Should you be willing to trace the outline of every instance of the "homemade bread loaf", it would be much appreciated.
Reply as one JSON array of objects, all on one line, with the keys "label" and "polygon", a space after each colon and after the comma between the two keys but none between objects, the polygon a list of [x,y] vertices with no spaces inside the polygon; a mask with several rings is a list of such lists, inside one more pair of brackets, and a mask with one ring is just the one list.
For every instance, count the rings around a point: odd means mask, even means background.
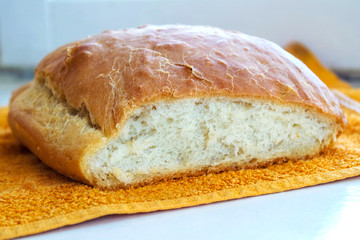
[{"label": "homemade bread loaf", "polygon": [[225,31],[217,28],[197,26],[168,25],[164,26],[144,26],[134,29],[110,31],[62,46],[44,58],[36,68],[34,80],[14,93],[10,104],[9,123],[18,139],[48,165],[73,179],[92,185],[109,188],[136,186],[162,179],[235,169],[263,166],[289,159],[299,159],[318,154],[334,141],[346,123],[343,113],[332,93],[304,64],[275,44],[265,40],[233,31]]}]

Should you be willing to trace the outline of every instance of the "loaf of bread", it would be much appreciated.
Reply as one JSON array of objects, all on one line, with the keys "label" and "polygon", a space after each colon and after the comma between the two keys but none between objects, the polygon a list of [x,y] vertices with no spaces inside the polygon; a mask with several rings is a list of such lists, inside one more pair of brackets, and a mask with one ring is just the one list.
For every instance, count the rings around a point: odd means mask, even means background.
[{"label": "loaf of bread", "polygon": [[327,87],[300,61],[272,42],[233,31],[225,31],[217,28],[197,26],[168,25],[164,26],[145,26],[117,31],[106,31],[98,35],[64,45],[48,55],[40,62],[35,71],[35,79],[27,85],[14,92],[10,104],[9,123],[16,137],[47,165],[73,179],[92,185],[107,188],[138,186],[167,178],[173,178],[228,170],[266,166],[280,161],[298,159],[316,155],[335,141],[345,126],[346,120],[338,103]]}]

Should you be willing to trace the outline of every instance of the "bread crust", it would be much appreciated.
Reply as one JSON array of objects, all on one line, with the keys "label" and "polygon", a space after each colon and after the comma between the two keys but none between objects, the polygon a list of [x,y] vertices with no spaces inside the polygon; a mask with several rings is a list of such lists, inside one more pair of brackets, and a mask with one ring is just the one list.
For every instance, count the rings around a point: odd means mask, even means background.
[{"label": "bread crust", "polygon": [[[84,119],[79,118],[72,121],[67,127],[57,124],[54,120],[57,116],[58,111],[57,106],[59,101],[55,99],[50,100],[51,96],[50,90],[45,91],[43,86],[41,89],[35,81],[32,81],[15,91],[12,98],[8,117],[8,121],[14,135],[29,149],[46,164],[61,173],[75,180],[91,184],[90,183],[91,176],[86,176],[86,169],[84,166],[84,155],[93,153],[100,146],[106,144],[102,131],[87,131],[87,134],[81,134],[84,123]],[[65,122],[71,118],[76,118],[74,116],[62,114],[60,122]],[[52,122],[51,125],[46,126],[47,122]],[[39,108],[35,106],[40,104],[43,105]],[[59,131],[62,127],[63,131]]]},{"label": "bread crust", "polygon": [[14,109],[9,114],[9,124],[14,135],[28,148],[45,163],[65,175],[75,180],[84,181],[88,178],[84,177],[81,158],[79,151],[75,151],[72,149],[65,149],[60,146],[56,146],[46,139],[46,137],[42,128],[36,124],[31,115],[23,111],[16,108],[16,106],[12,106]]},{"label": "bread crust", "polygon": [[163,26],[142,26],[138,28],[115,31],[109,31],[75,42],[64,45],[48,55],[40,62],[35,71],[35,81],[43,81],[60,98],[65,98],[68,104],[76,109],[87,109],[93,123],[99,126],[109,136],[118,132],[131,111],[141,105],[161,99],[218,96],[241,97],[253,97],[303,105],[336,119],[339,124],[344,125],[346,120],[339,105],[330,91],[303,63],[272,42],[233,31],[225,31],[217,28],[197,26],[167,25]]},{"label": "bread crust", "polygon": [[[233,31],[225,31],[210,27],[169,25],[167,26],[144,26],[134,29],[128,29],[117,31],[106,31],[98,35],[64,45],[48,55],[40,62],[35,71],[35,78],[32,83],[14,93],[10,104],[9,123],[16,137],[45,163],[60,172],[76,180],[91,184],[97,183],[84,166],[85,158],[117,133],[134,110],[146,104],[162,101],[189,98],[222,96],[236,98],[254,98],[305,107],[335,120],[341,129],[345,126],[346,120],[340,106],[331,92],[304,64],[278,46],[268,41]],[[44,86],[52,92],[52,98],[65,102],[70,107],[86,113],[94,126],[99,129],[94,135],[86,136],[75,130],[70,139],[64,138],[61,145],[52,143],[43,127],[38,122],[46,115],[35,115],[34,109],[25,109],[19,97],[36,84]],[[196,169],[187,173],[180,172],[178,176],[195,175],[206,172],[216,172],[233,168],[238,166],[220,166],[215,169]]]}]

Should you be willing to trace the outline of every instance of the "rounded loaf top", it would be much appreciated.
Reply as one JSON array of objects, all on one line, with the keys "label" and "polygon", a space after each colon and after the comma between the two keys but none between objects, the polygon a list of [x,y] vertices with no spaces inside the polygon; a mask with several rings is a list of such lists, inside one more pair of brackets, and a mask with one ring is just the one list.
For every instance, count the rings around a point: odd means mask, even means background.
[{"label": "rounded loaf top", "polygon": [[277,45],[269,41],[234,31],[226,31],[218,28],[201,26],[165,25],[163,26],[142,26],[137,28],[114,31],[106,31],[100,34],[62,46],[48,55],[40,62],[35,71],[35,79],[45,83],[55,95],[66,100],[67,104],[78,110],[86,110],[93,124],[98,125],[108,136],[117,131],[133,110],[139,106],[159,100],[195,97],[221,96],[239,98],[255,98],[274,101],[287,104],[298,104],[328,115],[344,125],[346,120],[338,103],[328,88],[300,61]]}]

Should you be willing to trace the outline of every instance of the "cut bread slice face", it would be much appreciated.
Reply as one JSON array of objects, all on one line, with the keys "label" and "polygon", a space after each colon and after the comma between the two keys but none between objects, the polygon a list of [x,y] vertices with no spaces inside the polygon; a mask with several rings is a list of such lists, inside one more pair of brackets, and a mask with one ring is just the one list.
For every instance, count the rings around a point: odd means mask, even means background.
[{"label": "cut bread slice face", "polygon": [[[11,116],[14,120],[13,128],[20,135],[31,132],[33,141],[40,143],[35,145],[24,142],[28,146],[46,163],[73,178],[94,185],[106,188],[113,188],[135,186],[156,181],[160,179],[194,175],[206,172],[217,172],[231,169],[252,168],[269,165],[275,162],[290,159],[298,159],[317,154],[325,147],[332,143],[341,129],[334,119],[305,107],[294,104],[280,104],[269,100],[250,98],[213,97],[178,99],[155,102],[138,107],[128,117],[116,135],[108,137],[96,126],[92,124],[88,114],[71,108],[64,100],[59,99],[43,84],[35,82],[11,103],[18,113]],[[22,121],[27,121],[29,129],[21,129]],[[55,162],[57,158],[68,159],[67,161]],[[30,139],[24,136],[20,139]]]},{"label": "cut bread slice face", "polygon": [[339,131],[335,122],[308,109],[296,106],[275,104],[274,102],[252,99],[235,99],[227,97],[195,98],[168,101],[163,101],[140,107],[134,111],[118,134],[92,155],[86,158],[88,174],[95,176],[97,185],[110,186],[121,184],[126,185],[150,181],[158,178],[180,176],[190,173],[195,174],[199,172],[217,172],[228,169],[244,168],[264,166],[280,160],[304,158],[318,153],[336,139],[336,135]]}]

